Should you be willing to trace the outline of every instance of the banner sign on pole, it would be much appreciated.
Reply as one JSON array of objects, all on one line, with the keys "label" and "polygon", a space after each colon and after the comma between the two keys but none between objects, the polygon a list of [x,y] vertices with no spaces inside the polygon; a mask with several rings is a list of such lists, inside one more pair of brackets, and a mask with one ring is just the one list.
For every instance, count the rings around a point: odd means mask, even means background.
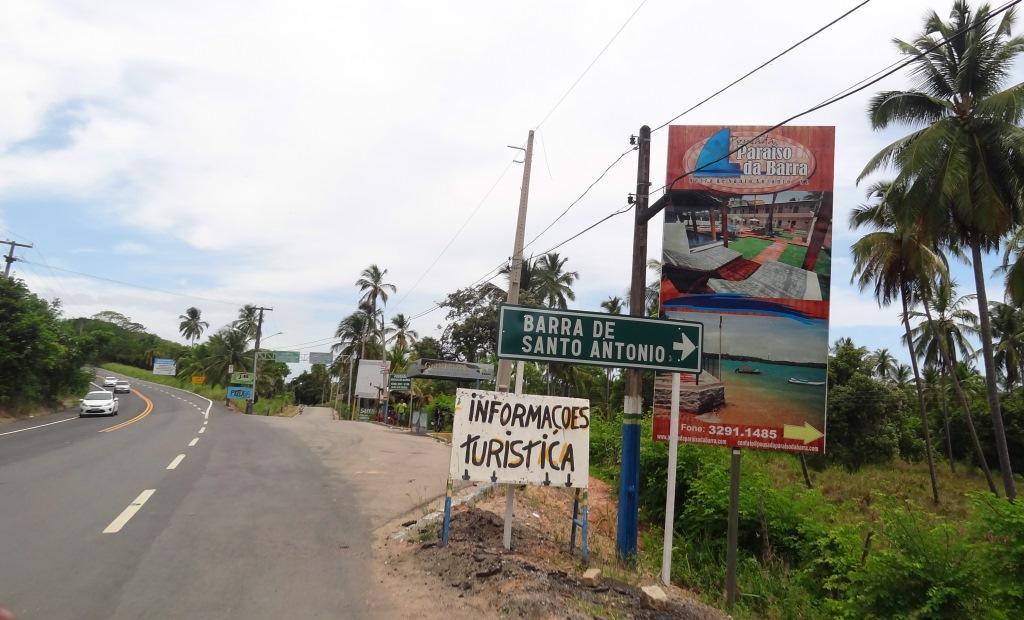
[{"label": "banner sign on pole", "polygon": [[408,391],[411,387],[411,379],[403,374],[395,374],[390,376],[388,386],[389,391]]},{"label": "banner sign on pole", "polygon": [[197,385],[201,385],[205,383],[206,379],[205,375],[192,375],[191,380],[192,384]]},{"label": "banner sign on pole", "polygon": [[331,365],[333,362],[333,354],[329,352],[325,353],[319,352],[309,352],[309,364],[318,364]]},{"label": "banner sign on pole", "polygon": [[274,361],[282,363],[300,363],[300,355],[298,351],[274,351]]},{"label": "banner sign on pole", "polygon": [[238,384],[252,384],[254,380],[254,375],[250,372],[236,372],[231,374],[231,383]]},{"label": "banner sign on pole", "polygon": [[[665,210],[660,298],[662,316],[702,324],[704,341],[704,367],[701,372],[681,375],[679,425],[675,431],[683,442],[808,453],[825,452],[826,398],[834,148],[834,127],[780,127],[760,136],[767,128],[744,126],[670,126],[669,131],[667,177],[669,203]],[[654,440],[666,441],[671,431],[672,373],[658,373],[654,389]]]},{"label": "banner sign on pole", "polygon": [[252,400],[253,388],[245,386],[229,386],[227,389],[227,393],[226,397],[229,399],[242,400]]},{"label": "banner sign on pole", "polygon": [[605,313],[554,310],[508,305],[503,305],[500,312],[498,358],[549,361],[617,367],[670,370],[681,372],[700,373],[702,366],[701,351],[704,327],[698,322],[612,315]]},{"label": "banner sign on pole", "polygon": [[171,376],[176,376],[176,363],[174,359],[158,358],[153,358],[153,363],[152,374],[156,375]]},{"label": "banner sign on pole", "polygon": [[590,405],[587,399],[518,394],[469,389],[458,389],[456,395],[449,476],[457,480],[586,488],[589,480],[589,445]]}]

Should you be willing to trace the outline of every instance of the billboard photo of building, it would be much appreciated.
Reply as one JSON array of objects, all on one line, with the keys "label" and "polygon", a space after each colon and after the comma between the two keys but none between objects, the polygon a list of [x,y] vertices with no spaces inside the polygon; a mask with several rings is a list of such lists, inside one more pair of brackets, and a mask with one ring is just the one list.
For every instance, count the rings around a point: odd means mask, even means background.
[{"label": "billboard photo of building", "polygon": [[[743,126],[671,126],[669,136],[667,179],[670,201],[664,212],[661,312],[665,317],[699,321],[704,324],[704,373],[681,376],[681,439],[691,442],[819,452],[824,449],[826,375],[830,281],[834,127],[782,127],[760,136],[768,128]],[[655,439],[668,439],[672,374],[664,373],[655,380]]]}]

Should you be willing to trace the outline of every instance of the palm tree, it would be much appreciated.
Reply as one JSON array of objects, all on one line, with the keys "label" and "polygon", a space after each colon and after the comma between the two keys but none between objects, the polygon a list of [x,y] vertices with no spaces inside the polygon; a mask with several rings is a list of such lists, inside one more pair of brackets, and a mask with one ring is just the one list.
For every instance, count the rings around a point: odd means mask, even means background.
[{"label": "palm tree", "polygon": [[[624,308],[623,300],[617,296],[611,296],[599,304],[601,308],[610,314],[617,315],[621,314]],[[613,368],[606,368],[605,403],[605,415],[606,419],[611,419],[610,402],[610,380]]]},{"label": "palm tree", "polygon": [[[958,352],[964,358],[973,356],[973,348],[965,335],[977,334],[977,317],[965,306],[974,295],[956,296],[956,282],[947,277],[940,277],[936,279],[923,279],[918,282],[924,313],[911,311],[911,316],[926,319],[914,332],[919,352],[927,365],[938,365],[943,379],[951,379],[953,387],[965,416],[976,458],[985,476],[988,487],[993,494],[998,495],[994,481],[978,436],[970,406],[957,375],[954,371]],[[943,406],[944,425],[948,426],[944,401]]]},{"label": "palm tree", "polygon": [[537,284],[534,289],[538,301],[552,308],[567,309],[567,301],[575,301],[575,294],[572,290],[572,286],[579,277],[578,272],[563,270],[569,258],[563,258],[556,252],[550,252],[537,259],[535,265]]},{"label": "palm tree", "polygon": [[255,339],[258,326],[259,309],[253,304],[246,304],[239,310],[237,319],[232,323],[233,327],[243,333],[247,339]]},{"label": "palm tree", "polygon": [[901,389],[906,387],[909,383],[912,375],[912,369],[905,364],[898,364],[895,369],[891,377],[892,382]]},{"label": "palm tree", "polygon": [[390,363],[390,368],[392,373],[400,373],[405,371],[408,363],[408,350],[404,345],[397,344],[387,351],[386,358]]},{"label": "palm tree", "polygon": [[934,502],[939,504],[939,495],[930,434],[914,343],[911,333],[909,311],[913,301],[911,297],[916,281],[935,273],[944,273],[944,264],[922,239],[918,228],[913,225],[916,215],[903,199],[902,188],[885,182],[871,186],[868,196],[877,199],[876,203],[857,207],[850,216],[851,227],[869,226],[875,229],[854,243],[851,249],[855,263],[852,277],[862,290],[871,286],[874,290],[874,295],[880,306],[887,306],[898,298],[902,307],[901,315],[918,399],[918,407],[925,439],[927,458]]},{"label": "palm tree", "polygon": [[188,307],[183,315],[179,315],[180,322],[179,327],[179,331],[183,337],[191,341],[192,346],[195,346],[196,342],[202,334],[209,326],[208,322],[201,320],[201,311],[195,307]]},{"label": "palm tree", "polygon": [[[378,315],[378,301],[382,311],[388,300],[389,293],[397,293],[397,288],[392,284],[384,282],[388,269],[381,269],[377,264],[372,264],[363,271],[355,284],[364,294],[360,301],[369,303],[370,307],[369,315],[374,319],[366,327],[368,336],[370,330],[377,330],[381,342],[384,342],[383,325],[376,320]],[[361,351],[361,357],[365,356],[365,335]]]},{"label": "palm tree", "polygon": [[660,302],[662,261],[650,258],[647,262],[647,268],[656,278],[647,284],[644,291],[645,307],[647,316],[657,318],[660,314]]},{"label": "palm tree", "polygon": [[[531,306],[540,304],[537,295],[537,290],[539,283],[537,264],[537,260],[526,259],[521,260],[520,275],[520,283],[519,304]],[[511,281],[511,263],[508,263],[499,270],[499,274],[504,276]]]},{"label": "palm tree", "polygon": [[411,329],[411,321],[402,313],[397,313],[391,320],[391,327],[386,328],[385,332],[391,335],[387,338],[387,342],[394,342],[398,345],[406,349],[411,348],[416,342],[418,338],[418,334],[415,330]]},{"label": "palm tree", "polygon": [[993,302],[990,307],[993,336],[996,340],[994,350],[994,361],[1001,370],[1005,379],[1007,391],[1011,391],[1017,382],[1024,384],[1024,309],[1007,303]]},{"label": "palm tree", "polygon": [[1010,36],[1016,13],[1011,8],[996,21],[988,4],[983,4],[972,14],[967,0],[955,0],[947,22],[934,12],[925,17],[922,33],[911,43],[895,40],[898,50],[911,58],[916,84],[911,90],[880,92],[870,102],[869,114],[873,128],[881,131],[897,124],[916,128],[913,132],[885,147],[868,162],[860,178],[892,164],[897,171],[896,181],[917,204],[929,206],[921,215],[928,227],[949,244],[969,246],[975,281],[988,402],[1004,486],[1011,502],[1016,494],[1000,406],[982,252],[998,248],[1004,236],[1020,223],[1024,209],[1024,130],[1018,126],[1024,116],[1024,84],[1003,89],[1015,58],[1024,50],[1024,38]]},{"label": "palm tree", "polygon": [[247,351],[249,339],[241,329],[224,327],[209,338],[207,354],[200,362],[202,366],[203,374],[212,379],[210,383],[217,385],[228,385],[230,378],[230,368],[237,370],[251,370],[252,358]]},{"label": "palm tree", "polygon": [[887,348],[880,348],[869,358],[869,362],[872,372],[882,380],[887,381],[891,380],[897,372],[898,367],[898,363],[896,359]]}]

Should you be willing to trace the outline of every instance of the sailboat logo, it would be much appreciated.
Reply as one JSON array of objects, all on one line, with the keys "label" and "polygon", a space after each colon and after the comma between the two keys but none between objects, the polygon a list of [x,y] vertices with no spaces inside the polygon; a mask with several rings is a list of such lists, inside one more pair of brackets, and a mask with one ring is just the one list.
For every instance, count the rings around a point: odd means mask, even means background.
[{"label": "sailboat logo", "polygon": [[699,154],[693,174],[696,177],[738,177],[742,175],[742,169],[740,165],[729,161],[731,134],[730,128],[726,127],[719,130],[708,138]]}]

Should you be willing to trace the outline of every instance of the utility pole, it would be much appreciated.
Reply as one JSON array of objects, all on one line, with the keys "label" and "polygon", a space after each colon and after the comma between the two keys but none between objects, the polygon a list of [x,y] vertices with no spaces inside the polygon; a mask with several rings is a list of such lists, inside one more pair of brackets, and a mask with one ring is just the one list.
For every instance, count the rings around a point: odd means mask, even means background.
[{"label": "utility pole", "polygon": [[[525,151],[523,176],[511,266],[509,287],[507,297],[507,304],[518,304],[521,282],[522,260],[531,170],[534,136],[534,131],[530,129]],[[509,392],[511,376],[511,362],[507,360],[499,360],[496,387],[499,392]],[[518,150],[520,147],[510,147]]]},{"label": "utility pole", "polygon": [[19,259],[14,258],[15,247],[33,248],[33,244],[24,244],[16,242],[12,240],[5,240],[0,242],[0,244],[8,244],[10,247],[9,251],[4,258],[6,263],[4,273],[5,278],[9,277],[12,263]]},{"label": "utility pole", "polygon": [[246,405],[246,414],[251,415],[253,412],[254,403],[256,402],[256,390],[258,379],[258,361],[264,311],[273,311],[273,308],[258,307],[259,313],[255,340],[253,378],[253,387],[252,396]]},{"label": "utility pole", "polygon": [[[629,560],[635,556],[637,547],[638,523],[639,457],[642,414],[641,371],[636,369],[626,369],[622,440],[622,452],[616,542],[618,555],[623,559]],[[643,125],[638,138],[638,167],[635,206],[635,216],[629,309],[631,316],[643,316],[645,312],[646,264],[647,254],[647,223],[651,216],[648,208],[649,190],[651,131],[649,126]]]},{"label": "utility pole", "polygon": [[[512,259],[510,269],[509,287],[507,297],[507,304],[518,304],[521,284],[522,260],[533,150],[534,130],[530,130],[525,151],[523,176]],[[511,542],[514,496],[514,487],[506,484],[506,501],[504,517],[503,544],[506,550],[511,550]],[[499,392],[509,392],[511,376],[511,362],[507,360],[499,360],[496,387]],[[516,393],[521,393],[522,381],[517,378]],[[521,148],[509,146],[515,149]]]}]

